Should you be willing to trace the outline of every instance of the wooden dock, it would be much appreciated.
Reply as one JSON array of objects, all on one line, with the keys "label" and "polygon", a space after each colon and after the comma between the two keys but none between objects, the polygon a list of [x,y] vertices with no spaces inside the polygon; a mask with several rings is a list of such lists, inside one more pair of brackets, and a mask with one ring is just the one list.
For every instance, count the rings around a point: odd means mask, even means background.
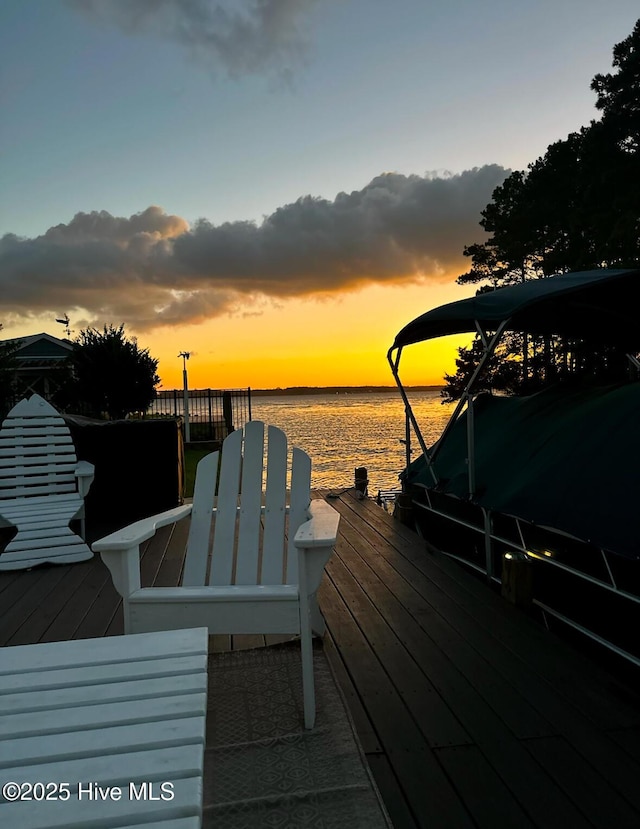
[{"label": "wooden dock", "polygon": [[[338,545],[321,588],[320,603],[328,625],[325,647],[348,703],[368,761],[396,829],[463,829],[619,827],[640,827],[640,694],[628,677],[615,676],[503,600],[479,580],[445,557],[427,552],[422,541],[369,500],[360,501],[351,490],[333,498],[322,492],[342,515]],[[0,646],[119,634],[123,632],[120,601],[99,558],[79,564],[0,573]],[[187,527],[163,528],[142,552],[143,584],[175,585],[182,566]],[[253,647],[277,641],[275,637],[213,637],[213,649]]]}]

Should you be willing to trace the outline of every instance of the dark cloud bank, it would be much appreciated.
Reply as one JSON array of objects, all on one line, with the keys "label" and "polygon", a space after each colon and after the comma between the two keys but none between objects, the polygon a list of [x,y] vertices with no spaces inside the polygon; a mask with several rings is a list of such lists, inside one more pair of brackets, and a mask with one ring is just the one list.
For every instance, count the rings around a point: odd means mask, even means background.
[{"label": "dark cloud bank", "polygon": [[459,266],[463,246],[481,238],[480,213],[508,172],[500,166],[490,165],[453,175],[406,176],[394,173],[379,175],[360,191],[339,194],[333,201],[306,196],[280,208],[259,223],[236,221],[215,226],[203,219],[190,228],[185,220],[154,206],[128,218],[115,217],[104,211],[77,214],[68,224],[59,224],[33,240],[9,234],[0,239],[0,287],[5,323],[34,315],[84,309],[89,312],[88,325],[123,321],[138,331],[178,323],[200,322],[250,303],[252,299],[300,297],[347,290],[363,285],[440,280]]}]

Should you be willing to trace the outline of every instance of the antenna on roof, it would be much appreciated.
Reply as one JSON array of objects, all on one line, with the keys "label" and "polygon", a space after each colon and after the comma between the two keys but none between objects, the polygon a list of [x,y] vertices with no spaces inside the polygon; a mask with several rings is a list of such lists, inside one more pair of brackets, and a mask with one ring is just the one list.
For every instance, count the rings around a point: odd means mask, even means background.
[{"label": "antenna on roof", "polygon": [[54,319],[56,322],[65,325],[65,333],[68,339],[73,332],[70,328],[70,320],[66,312],[63,317]]}]

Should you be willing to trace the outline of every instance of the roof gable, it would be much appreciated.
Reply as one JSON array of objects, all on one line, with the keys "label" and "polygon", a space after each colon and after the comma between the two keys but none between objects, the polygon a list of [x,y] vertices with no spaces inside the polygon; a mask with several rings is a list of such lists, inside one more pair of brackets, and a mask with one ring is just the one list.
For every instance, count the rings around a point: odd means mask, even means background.
[{"label": "roof gable", "polygon": [[51,335],[44,333],[41,333],[25,337],[15,338],[3,341],[6,343],[14,343],[18,346],[14,356],[17,361],[50,360],[62,360],[69,357],[73,347],[69,341],[59,339]]}]

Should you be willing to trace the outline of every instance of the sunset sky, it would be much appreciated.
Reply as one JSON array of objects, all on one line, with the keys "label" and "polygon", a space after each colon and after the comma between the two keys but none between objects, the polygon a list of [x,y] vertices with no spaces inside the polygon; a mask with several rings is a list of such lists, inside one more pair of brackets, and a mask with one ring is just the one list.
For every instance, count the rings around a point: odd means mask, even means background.
[{"label": "sunset sky", "polygon": [[[553,143],[598,116],[589,84],[596,73],[611,71],[612,47],[630,34],[638,16],[638,0],[485,0],[109,0],[4,0],[0,5],[1,142],[0,173],[0,284],[2,337],[65,332],[55,318],[68,313],[72,330],[119,323],[157,358],[164,388],[181,385],[180,351],[192,351],[188,376],[192,387],[392,384],[385,354],[398,330],[424,310],[474,293],[453,281],[469,265],[462,255],[463,245],[483,240],[479,214],[510,169],[524,169]],[[424,350],[403,366],[407,383],[437,383],[453,365],[458,339]]]}]

